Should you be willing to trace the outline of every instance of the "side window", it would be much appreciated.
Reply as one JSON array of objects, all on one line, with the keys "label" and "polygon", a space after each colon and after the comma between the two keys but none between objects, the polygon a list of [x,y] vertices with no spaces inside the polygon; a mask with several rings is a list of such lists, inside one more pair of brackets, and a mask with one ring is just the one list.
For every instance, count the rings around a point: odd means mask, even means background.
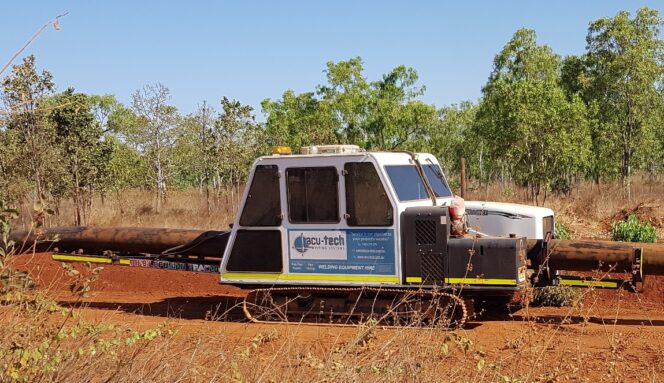
[{"label": "side window", "polygon": [[240,226],[279,226],[281,222],[280,196],[278,167],[274,165],[258,165],[255,170],[246,201],[240,219]]},{"label": "side window", "polygon": [[334,223],[339,222],[338,174],[335,167],[307,167],[303,168],[290,168],[286,170],[288,199],[289,220],[293,223]]},{"label": "side window", "polygon": [[368,162],[346,163],[344,168],[346,173],[345,177],[347,212],[348,215],[347,222],[349,226],[390,226],[393,222],[393,209],[386,192],[382,184],[378,174],[373,164]]}]

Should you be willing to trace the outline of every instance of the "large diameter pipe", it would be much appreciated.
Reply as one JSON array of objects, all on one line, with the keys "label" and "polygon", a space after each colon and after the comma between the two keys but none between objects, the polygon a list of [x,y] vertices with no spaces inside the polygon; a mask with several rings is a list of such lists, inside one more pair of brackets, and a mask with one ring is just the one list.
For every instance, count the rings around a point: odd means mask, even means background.
[{"label": "large diameter pipe", "polygon": [[49,229],[37,235],[33,232],[19,231],[11,233],[10,239],[14,241],[19,251],[26,251],[35,243],[37,251],[52,251],[56,249],[63,252],[74,252],[80,250],[85,253],[94,254],[110,251],[122,253],[137,253],[160,254],[176,247],[179,254],[207,257],[221,257],[226,246],[227,238],[226,232],[183,229],[145,228],[108,228],[86,227],[62,227]]},{"label": "large diameter pipe", "polygon": [[[635,249],[641,249],[642,265],[643,273],[647,275],[664,275],[664,244],[636,243],[589,240],[562,240],[552,239],[548,245],[550,251],[548,265],[555,270],[585,271],[599,270],[621,272],[631,272],[635,261]],[[528,240],[529,251],[537,246],[538,240]]]},{"label": "large diameter pipe", "polygon": [[641,244],[643,261],[643,270],[645,274],[650,275],[664,275],[664,244]]},{"label": "large diameter pipe", "polygon": [[[19,249],[28,250],[35,241],[37,251],[47,251],[57,249],[64,252],[72,252],[81,250],[86,253],[95,254],[110,251],[123,253],[174,254],[221,258],[228,239],[228,232],[183,229],[145,228],[108,228],[86,227],[50,228],[39,235],[27,232],[13,232],[9,239],[14,241]],[[586,271],[598,270],[621,272],[630,272],[635,262],[635,248],[641,249],[643,273],[647,275],[664,275],[664,244],[654,244],[583,240],[561,240],[553,239],[548,245],[550,251],[548,265],[555,270]],[[528,240],[529,253],[538,246],[539,240]]]}]

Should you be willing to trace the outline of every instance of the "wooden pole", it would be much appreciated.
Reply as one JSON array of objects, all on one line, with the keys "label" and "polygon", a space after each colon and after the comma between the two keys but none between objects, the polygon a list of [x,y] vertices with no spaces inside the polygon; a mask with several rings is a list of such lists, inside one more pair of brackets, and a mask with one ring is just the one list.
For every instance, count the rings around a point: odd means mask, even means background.
[{"label": "wooden pole", "polygon": [[466,179],[465,158],[461,157],[463,158],[460,158],[460,189],[461,197],[465,199],[467,194],[466,185]]}]

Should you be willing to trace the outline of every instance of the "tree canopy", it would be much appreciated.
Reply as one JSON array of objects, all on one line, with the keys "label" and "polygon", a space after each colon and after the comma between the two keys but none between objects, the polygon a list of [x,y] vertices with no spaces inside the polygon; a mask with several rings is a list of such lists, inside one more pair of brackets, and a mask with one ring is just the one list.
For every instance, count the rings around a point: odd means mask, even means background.
[{"label": "tree canopy", "polygon": [[422,101],[426,90],[414,68],[399,64],[376,78],[368,78],[361,57],[325,64],[321,83],[301,93],[286,89],[279,99],[265,98],[261,104],[262,119],[256,117],[256,111],[231,97],[221,95],[217,102],[202,101],[196,112],[183,116],[171,102],[171,91],[162,83],[140,86],[127,106],[111,95],[83,94],[70,87],[56,93],[55,78],[48,70],[38,70],[35,56],[24,57],[0,82],[3,108],[0,115],[0,201],[52,199],[56,202],[70,198],[76,206],[75,224],[84,224],[95,194],[117,193],[134,187],[154,190],[156,211],[167,201],[168,189],[198,187],[211,204],[227,189],[236,201],[254,158],[270,153],[270,146],[287,145],[297,151],[300,146],[337,143],[356,144],[368,150],[406,150],[430,152],[438,157],[448,173],[456,173],[460,157],[466,158],[467,174],[485,184],[493,180],[508,181],[528,188],[535,203],[543,203],[548,193],[570,193],[581,179],[596,182],[622,178],[628,197],[630,176],[637,170],[655,176],[664,171],[664,42],[661,36],[662,19],[656,10],[644,7],[633,15],[625,11],[590,22],[586,37],[586,51],[563,57],[538,40],[535,30],[520,28],[496,54],[480,99],[439,106]]}]

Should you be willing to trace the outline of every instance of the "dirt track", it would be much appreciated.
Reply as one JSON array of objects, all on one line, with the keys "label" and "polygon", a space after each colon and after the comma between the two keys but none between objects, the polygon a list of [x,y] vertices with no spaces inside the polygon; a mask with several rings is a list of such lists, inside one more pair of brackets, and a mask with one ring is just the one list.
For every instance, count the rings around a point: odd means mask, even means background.
[{"label": "dirt track", "polygon": [[[490,314],[470,323],[462,332],[489,356],[500,359],[502,354],[514,355],[519,345],[528,344],[523,356],[546,371],[555,371],[563,365],[592,381],[592,377],[618,381],[629,379],[637,381],[658,381],[664,379],[664,277],[650,277],[646,284],[646,293],[640,294],[612,291],[592,291],[587,295],[581,308],[535,308],[521,309],[509,314]],[[100,320],[126,324],[135,328],[154,327],[167,319],[181,334],[217,333],[241,343],[269,327],[297,333],[298,342],[322,344],[333,343],[356,334],[356,330],[302,325],[257,325],[241,322],[236,305],[243,294],[242,289],[218,284],[218,274],[209,274],[107,266],[94,286],[91,296],[84,301],[83,315],[91,321]],[[77,300],[69,293],[66,276],[59,262],[51,261],[49,254],[22,255],[16,259],[16,266],[30,271],[37,280],[40,287],[64,304],[77,304]],[[614,371],[604,371],[608,357],[613,360]],[[389,337],[392,330],[382,330],[377,336],[384,338]]]}]

